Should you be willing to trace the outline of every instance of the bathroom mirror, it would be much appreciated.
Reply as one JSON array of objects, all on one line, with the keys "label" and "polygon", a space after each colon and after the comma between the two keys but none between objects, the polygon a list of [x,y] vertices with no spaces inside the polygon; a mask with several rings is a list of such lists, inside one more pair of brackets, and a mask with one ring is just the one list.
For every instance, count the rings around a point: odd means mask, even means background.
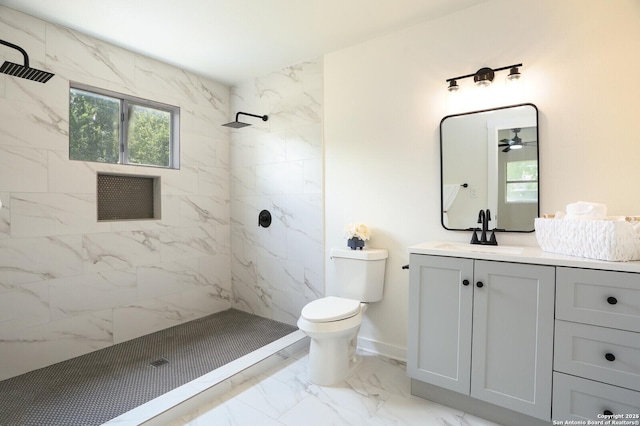
[{"label": "bathroom mirror", "polygon": [[448,116],[443,118],[440,125],[441,171],[441,222],[444,228],[450,230],[465,230],[482,226],[477,223],[479,210],[491,209],[490,229],[512,232],[534,232],[534,218],[539,217],[538,164],[539,143],[538,134],[538,110],[532,103],[511,106]]}]

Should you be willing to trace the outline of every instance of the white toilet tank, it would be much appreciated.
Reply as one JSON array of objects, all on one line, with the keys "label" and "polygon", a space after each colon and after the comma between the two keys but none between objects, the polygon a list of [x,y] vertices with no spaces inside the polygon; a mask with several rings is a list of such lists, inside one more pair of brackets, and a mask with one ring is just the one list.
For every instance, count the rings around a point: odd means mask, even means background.
[{"label": "white toilet tank", "polygon": [[335,295],[341,297],[358,300],[362,302],[376,302],[382,300],[384,283],[386,260],[388,256],[387,250],[383,249],[372,249],[354,250],[348,249],[332,248],[330,252],[331,259],[335,264],[337,282]]}]

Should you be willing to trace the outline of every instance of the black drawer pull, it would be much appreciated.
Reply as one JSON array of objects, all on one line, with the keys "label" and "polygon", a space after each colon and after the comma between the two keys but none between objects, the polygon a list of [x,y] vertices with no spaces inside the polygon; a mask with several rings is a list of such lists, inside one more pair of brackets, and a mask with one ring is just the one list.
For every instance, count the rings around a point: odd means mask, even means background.
[{"label": "black drawer pull", "polygon": [[605,358],[609,361],[615,361],[616,358],[615,357],[612,353],[607,353],[606,355],[605,353]]},{"label": "black drawer pull", "polygon": [[470,284],[469,280],[465,279],[462,282],[462,283],[464,286],[468,286]]},{"label": "black drawer pull", "polygon": [[618,304],[616,303],[618,302],[617,299],[615,297],[608,297],[607,300],[608,303],[612,305]]},{"label": "black drawer pull", "polygon": [[485,285],[480,281],[479,280],[476,284],[476,286],[479,288],[481,288]]},{"label": "black drawer pull", "polygon": [[613,415],[613,412],[609,410],[604,410],[603,414],[607,416],[609,416]]}]

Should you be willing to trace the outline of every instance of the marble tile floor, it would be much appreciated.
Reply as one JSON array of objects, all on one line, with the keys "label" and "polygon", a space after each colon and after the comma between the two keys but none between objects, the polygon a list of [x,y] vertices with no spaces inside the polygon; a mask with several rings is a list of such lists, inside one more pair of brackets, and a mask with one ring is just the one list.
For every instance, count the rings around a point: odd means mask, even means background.
[{"label": "marble tile floor", "polygon": [[308,383],[306,377],[308,354],[306,349],[285,360],[279,365],[249,379],[214,400],[171,422],[169,426],[197,426],[212,425],[265,426],[290,425],[294,426],[361,425],[415,425],[476,426],[497,424],[457,410],[410,395],[410,381],[406,374],[406,364],[361,351],[362,362],[354,374],[344,382],[332,387],[323,387]]}]

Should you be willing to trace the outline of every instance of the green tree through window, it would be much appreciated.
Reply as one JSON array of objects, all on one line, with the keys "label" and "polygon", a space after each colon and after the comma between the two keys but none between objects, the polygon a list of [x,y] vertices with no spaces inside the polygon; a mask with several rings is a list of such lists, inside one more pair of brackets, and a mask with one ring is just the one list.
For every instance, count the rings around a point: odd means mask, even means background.
[{"label": "green tree through window", "polygon": [[115,94],[100,93],[72,87],[70,91],[70,129],[69,158],[74,160],[143,165],[171,168],[178,168],[178,141],[177,122],[179,114],[178,108]]}]

